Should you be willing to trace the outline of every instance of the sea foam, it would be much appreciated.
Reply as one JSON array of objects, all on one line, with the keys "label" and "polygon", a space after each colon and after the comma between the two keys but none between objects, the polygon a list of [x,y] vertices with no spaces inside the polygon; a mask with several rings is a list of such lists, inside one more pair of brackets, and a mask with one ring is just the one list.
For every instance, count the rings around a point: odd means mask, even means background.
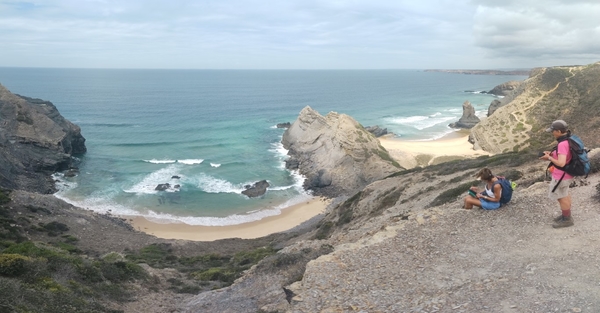
[{"label": "sea foam", "polygon": [[400,117],[388,118],[387,121],[392,124],[397,124],[405,126],[414,128],[418,130],[422,130],[433,127],[440,124],[446,123],[457,118],[453,116],[441,116],[435,115],[435,117],[429,116],[420,116]]},{"label": "sea foam", "polygon": [[142,178],[139,182],[135,184],[132,187],[122,190],[128,193],[145,194],[154,194],[158,192],[155,188],[160,184],[169,183],[171,187],[165,191],[174,192],[178,190],[172,187],[180,181],[171,177],[175,176],[179,176],[181,178],[180,170],[178,166],[173,164],[166,167],[153,172],[149,174]]},{"label": "sea foam", "polygon": [[170,214],[150,211],[146,214],[138,214],[155,223],[184,223],[189,225],[206,226],[223,226],[236,225],[251,222],[258,221],[267,217],[279,215],[283,209],[306,201],[312,198],[311,194],[303,193],[303,194],[296,196],[281,204],[269,209],[257,210],[243,214],[235,214],[224,217],[203,217],[177,216]]},{"label": "sea foam", "polygon": [[156,164],[168,164],[175,163],[178,161],[176,160],[165,159],[161,160],[155,159],[151,159],[149,160],[142,160],[145,162]]},{"label": "sea foam", "polygon": [[188,165],[200,164],[205,160],[203,159],[185,159],[181,160],[177,160],[178,163],[180,163]]}]

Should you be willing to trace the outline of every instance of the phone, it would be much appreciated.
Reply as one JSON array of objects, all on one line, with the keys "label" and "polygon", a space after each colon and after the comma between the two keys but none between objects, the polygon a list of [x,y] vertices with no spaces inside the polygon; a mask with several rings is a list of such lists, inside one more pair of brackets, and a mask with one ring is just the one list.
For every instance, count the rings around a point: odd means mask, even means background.
[{"label": "phone", "polygon": [[538,157],[541,157],[545,155],[545,153],[543,152],[539,152],[538,155]]},{"label": "phone", "polygon": [[473,197],[478,197],[476,196],[476,192],[474,192],[474,191],[469,189],[468,191],[469,195],[471,195]]}]

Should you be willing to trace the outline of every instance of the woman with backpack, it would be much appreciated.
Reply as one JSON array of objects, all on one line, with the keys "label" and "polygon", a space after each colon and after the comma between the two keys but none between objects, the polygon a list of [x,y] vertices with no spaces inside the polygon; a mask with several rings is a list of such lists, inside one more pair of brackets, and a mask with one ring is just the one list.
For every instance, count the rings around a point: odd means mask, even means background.
[{"label": "woman with backpack", "polygon": [[464,209],[472,209],[474,205],[480,207],[486,210],[494,210],[499,208],[501,204],[500,200],[502,193],[502,187],[499,182],[499,178],[493,175],[490,169],[486,168],[483,168],[474,176],[486,183],[483,192],[474,186],[469,189],[469,195],[464,200]]},{"label": "woman with backpack", "polygon": [[553,137],[558,141],[557,149],[552,151],[544,151],[544,154],[539,159],[550,161],[552,166],[550,168],[552,179],[549,188],[549,197],[558,201],[562,214],[554,219],[553,228],[557,228],[568,227],[574,225],[573,219],[571,216],[571,197],[569,194],[569,186],[573,176],[558,168],[562,168],[570,162],[572,158],[568,139],[570,135],[570,131],[566,122],[562,120],[555,120],[546,131],[552,133]]}]

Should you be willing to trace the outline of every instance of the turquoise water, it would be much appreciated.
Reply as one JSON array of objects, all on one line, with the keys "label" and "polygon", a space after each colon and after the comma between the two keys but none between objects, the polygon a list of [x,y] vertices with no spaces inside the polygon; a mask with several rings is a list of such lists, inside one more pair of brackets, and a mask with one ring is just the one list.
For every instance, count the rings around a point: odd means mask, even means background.
[{"label": "turquoise water", "polygon": [[[478,93],[510,80],[523,80],[523,76],[498,76],[464,75],[408,70],[313,71],[193,70],[133,70],[0,68],[0,82],[12,92],[53,102],[63,116],[81,127],[88,151],[85,155],[78,156],[80,173],[76,178],[65,178],[57,174],[59,190],[56,196],[76,205],[100,212],[140,215],[166,220],[177,220],[196,225],[230,225],[259,219],[279,213],[281,209],[303,201],[310,197],[302,188],[302,176],[284,169],[286,153],[280,143],[284,130],[274,127],[279,122],[293,122],[302,108],[308,105],[324,115],[331,111],[348,114],[365,126],[380,125],[404,139],[423,140],[438,138],[453,131],[446,125],[459,119],[465,99],[471,101],[480,115],[484,115],[493,96]],[[244,186],[263,179],[268,180],[271,186],[263,198],[249,199],[241,194]],[[153,190],[161,182],[181,186],[162,192]]]}]

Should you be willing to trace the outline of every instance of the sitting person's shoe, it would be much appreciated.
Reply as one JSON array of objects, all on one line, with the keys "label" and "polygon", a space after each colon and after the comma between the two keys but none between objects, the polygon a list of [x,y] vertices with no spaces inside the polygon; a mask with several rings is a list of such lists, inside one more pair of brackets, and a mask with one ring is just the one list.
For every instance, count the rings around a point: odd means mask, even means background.
[{"label": "sitting person's shoe", "polygon": [[562,215],[558,218],[556,218],[554,224],[551,226],[554,228],[560,228],[572,226],[574,225],[573,218],[571,217],[563,217]]}]

